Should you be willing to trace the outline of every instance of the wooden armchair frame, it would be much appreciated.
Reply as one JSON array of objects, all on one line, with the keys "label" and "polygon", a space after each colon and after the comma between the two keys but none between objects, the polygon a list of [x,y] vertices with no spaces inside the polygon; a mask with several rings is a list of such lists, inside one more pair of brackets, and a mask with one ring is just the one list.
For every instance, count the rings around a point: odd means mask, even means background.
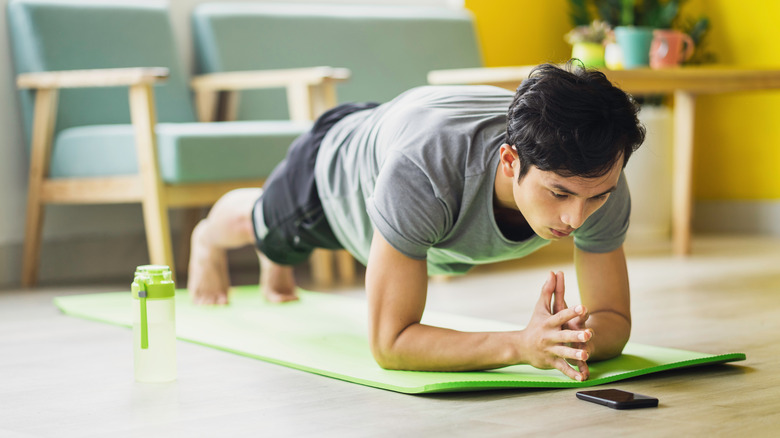
[{"label": "wooden armchair frame", "polygon": [[[156,120],[153,85],[167,79],[169,73],[167,68],[148,67],[142,68],[103,69],[24,73],[17,77],[18,88],[36,90],[33,120],[27,213],[21,282],[24,287],[34,286],[37,281],[45,204],[81,204],[142,203],[143,212],[150,262],[174,267],[168,207],[210,206],[225,193],[233,189],[263,185],[265,179],[189,184],[165,184],[160,177],[155,130]],[[129,87],[130,121],[134,129],[139,172],[135,175],[86,178],[49,178],[49,172],[53,136],[57,114],[58,91],[63,88],[112,87]],[[199,117],[202,121],[213,120],[218,92],[234,93],[241,89],[287,87],[292,120],[312,120],[323,111],[335,105],[335,83],[349,79],[349,70],[324,67],[304,69],[229,73],[206,75],[193,80]]]}]

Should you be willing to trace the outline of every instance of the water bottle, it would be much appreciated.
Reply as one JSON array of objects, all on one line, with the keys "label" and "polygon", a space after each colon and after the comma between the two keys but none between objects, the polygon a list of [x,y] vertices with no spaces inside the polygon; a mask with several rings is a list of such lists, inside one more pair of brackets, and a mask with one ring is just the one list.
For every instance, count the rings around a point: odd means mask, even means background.
[{"label": "water bottle", "polygon": [[176,361],[175,300],[175,286],[172,280],[170,267],[161,265],[146,265],[137,267],[131,289],[133,300],[134,373],[136,382],[166,382],[175,380],[177,376]]}]

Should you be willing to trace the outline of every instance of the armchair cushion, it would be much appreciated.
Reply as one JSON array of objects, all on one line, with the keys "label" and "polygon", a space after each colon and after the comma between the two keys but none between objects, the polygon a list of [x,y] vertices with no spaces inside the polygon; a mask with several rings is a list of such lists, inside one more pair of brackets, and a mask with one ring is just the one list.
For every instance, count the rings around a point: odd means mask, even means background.
[{"label": "armchair cushion", "polygon": [[[310,123],[294,123],[286,121],[264,121],[260,122],[180,123],[161,123],[156,126],[160,172],[164,183],[175,184],[265,178],[284,157],[291,142],[310,127]],[[134,133],[131,125],[95,125],[65,129],[57,138],[52,149],[51,178],[112,176],[138,173],[138,165],[134,142]]]}]

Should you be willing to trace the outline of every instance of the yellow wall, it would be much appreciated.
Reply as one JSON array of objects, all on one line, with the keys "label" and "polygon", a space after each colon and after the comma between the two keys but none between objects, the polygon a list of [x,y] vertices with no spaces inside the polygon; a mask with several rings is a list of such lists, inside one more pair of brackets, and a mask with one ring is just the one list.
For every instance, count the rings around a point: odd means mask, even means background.
[{"label": "yellow wall", "polygon": [[568,58],[572,49],[563,39],[563,35],[571,28],[567,15],[567,0],[465,0],[466,7],[474,13],[478,35],[481,41],[485,66],[523,65],[547,62],[559,62]]},{"label": "yellow wall", "polygon": [[[695,166],[695,188],[697,197],[704,199],[780,199],[780,91],[713,96],[702,96],[698,102]],[[780,67],[780,26],[776,23],[780,13],[780,2],[772,0],[709,0],[703,10],[712,21],[711,46],[720,63],[742,66]]]},{"label": "yellow wall", "polygon": [[[694,161],[694,190],[697,199],[780,199],[780,91],[774,91],[700,97],[697,104],[696,151]],[[474,13],[486,66],[535,64],[548,61],[559,62],[569,58],[570,48],[561,38],[571,27],[568,17],[568,0],[466,0],[466,7]],[[720,63],[739,66],[780,67],[780,27],[776,24],[780,13],[780,2],[772,0],[691,0],[682,11],[684,16],[693,16],[703,12],[711,19],[711,28],[708,45]]]}]

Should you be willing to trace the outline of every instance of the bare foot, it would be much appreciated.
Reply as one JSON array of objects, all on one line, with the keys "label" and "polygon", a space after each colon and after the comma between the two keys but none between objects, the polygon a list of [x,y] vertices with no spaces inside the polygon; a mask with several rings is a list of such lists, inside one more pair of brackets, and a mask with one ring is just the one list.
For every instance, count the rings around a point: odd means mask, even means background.
[{"label": "bare foot", "polygon": [[293,301],[300,299],[296,292],[296,286],[293,273],[293,268],[289,266],[285,266],[274,263],[258,251],[261,268],[260,282],[262,287],[262,291],[265,297],[269,302],[278,303]]},{"label": "bare foot", "polygon": [[228,303],[228,291],[230,284],[228,271],[226,250],[209,245],[206,234],[206,221],[201,221],[193,230],[191,241],[190,257],[188,269],[188,286],[189,294],[194,304],[199,305],[210,305],[219,304],[223,305]]}]

